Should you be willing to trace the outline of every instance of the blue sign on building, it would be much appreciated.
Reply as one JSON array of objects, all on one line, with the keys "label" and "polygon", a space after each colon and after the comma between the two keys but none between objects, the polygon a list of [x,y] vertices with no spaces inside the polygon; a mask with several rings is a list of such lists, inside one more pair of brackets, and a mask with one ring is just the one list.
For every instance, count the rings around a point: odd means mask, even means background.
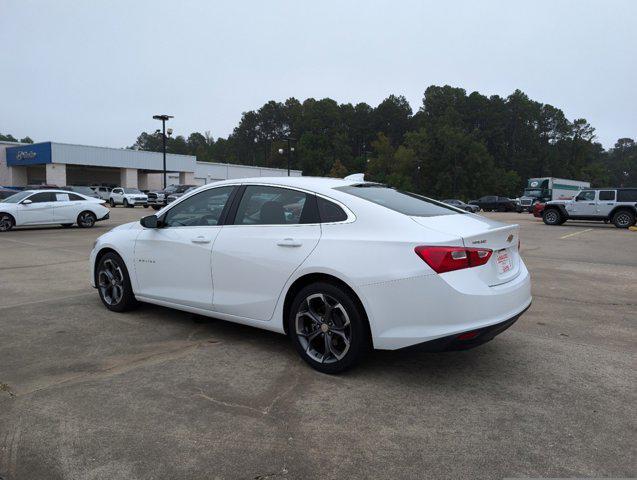
[{"label": "blue sign on building", "polygon": [[33,144],[6,148],[6,157],[8,166],[17,166],[38,165],[52,163],[51,142],[44,142]]}]

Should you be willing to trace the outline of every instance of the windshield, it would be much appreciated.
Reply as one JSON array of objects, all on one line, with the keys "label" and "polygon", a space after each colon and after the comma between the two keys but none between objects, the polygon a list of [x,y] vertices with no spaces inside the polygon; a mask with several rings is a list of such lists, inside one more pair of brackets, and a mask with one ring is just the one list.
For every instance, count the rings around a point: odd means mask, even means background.
[{"label": "windshield", "polygon": [[17,203],[24,199],[33,193],[34,192],[28,191],[24,191],[17,193],[6,198],[2,200],[0,200],[0,202],[11,203]]},{"label": "windshield", "polygon": [[542,195],[542,190],[540,189],[525,189],[524,192],[524,196],[533,197],[541,197]]},{"label": "windshield", "polygon": [[445,215],[462,214],[466,213],[458,210],[445,204],[423,196],[412,193],[400,191],[383,185],[375,184],[362,184],[342,187],[337,187],[336,189],[369,201],[406,215],[424,217]]},{"label": "windshield", "polygon": [[127,188],[123,188],[124,193],[129,194],[142,194],[142,192],[141,191],[137,189]]}]

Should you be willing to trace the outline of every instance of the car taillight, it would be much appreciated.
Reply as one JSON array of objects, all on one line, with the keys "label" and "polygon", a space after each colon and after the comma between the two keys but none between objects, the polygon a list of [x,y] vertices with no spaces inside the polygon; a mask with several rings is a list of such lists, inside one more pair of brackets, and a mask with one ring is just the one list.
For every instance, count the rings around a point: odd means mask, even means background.
[{"label": "car taillight", "polygon": [[492,254],[492,249],[437,246],[416,246],[415,253],[431,267],[437,273],[441,273],[484,265],[487,263]]}]

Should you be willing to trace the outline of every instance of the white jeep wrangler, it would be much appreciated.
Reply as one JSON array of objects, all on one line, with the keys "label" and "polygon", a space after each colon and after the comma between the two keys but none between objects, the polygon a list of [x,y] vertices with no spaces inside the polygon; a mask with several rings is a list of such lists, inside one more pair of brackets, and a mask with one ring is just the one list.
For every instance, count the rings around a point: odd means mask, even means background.
[{"label": "white jeep wrangler", "polygon": [[615,189],[586,189],[579,192],[577,196],[570,200],[560,200],[547,202],[542,214],[544,223],[548,225],[561,225],[567,220],[595,220],[613,223],[618,228],[627,228],[636,224],[637,212],[637,188],[617,188]]}]

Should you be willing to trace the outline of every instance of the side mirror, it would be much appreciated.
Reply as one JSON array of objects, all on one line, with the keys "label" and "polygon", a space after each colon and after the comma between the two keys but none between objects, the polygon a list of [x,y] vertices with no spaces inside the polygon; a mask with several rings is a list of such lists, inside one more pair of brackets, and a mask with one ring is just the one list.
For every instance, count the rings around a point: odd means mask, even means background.
[{"label": "side mirror", "polygon": [[140,219],[140,223],[144,228],[155,229],[159,228],[160,226],[160,221],[156,215],[150,215],[144,217]]},{"label": "side mirror", "polygon": [[21,202],[24,205],[28,205],[32,204],[32,201],[28,199],[25,199],[25,200]]}]

